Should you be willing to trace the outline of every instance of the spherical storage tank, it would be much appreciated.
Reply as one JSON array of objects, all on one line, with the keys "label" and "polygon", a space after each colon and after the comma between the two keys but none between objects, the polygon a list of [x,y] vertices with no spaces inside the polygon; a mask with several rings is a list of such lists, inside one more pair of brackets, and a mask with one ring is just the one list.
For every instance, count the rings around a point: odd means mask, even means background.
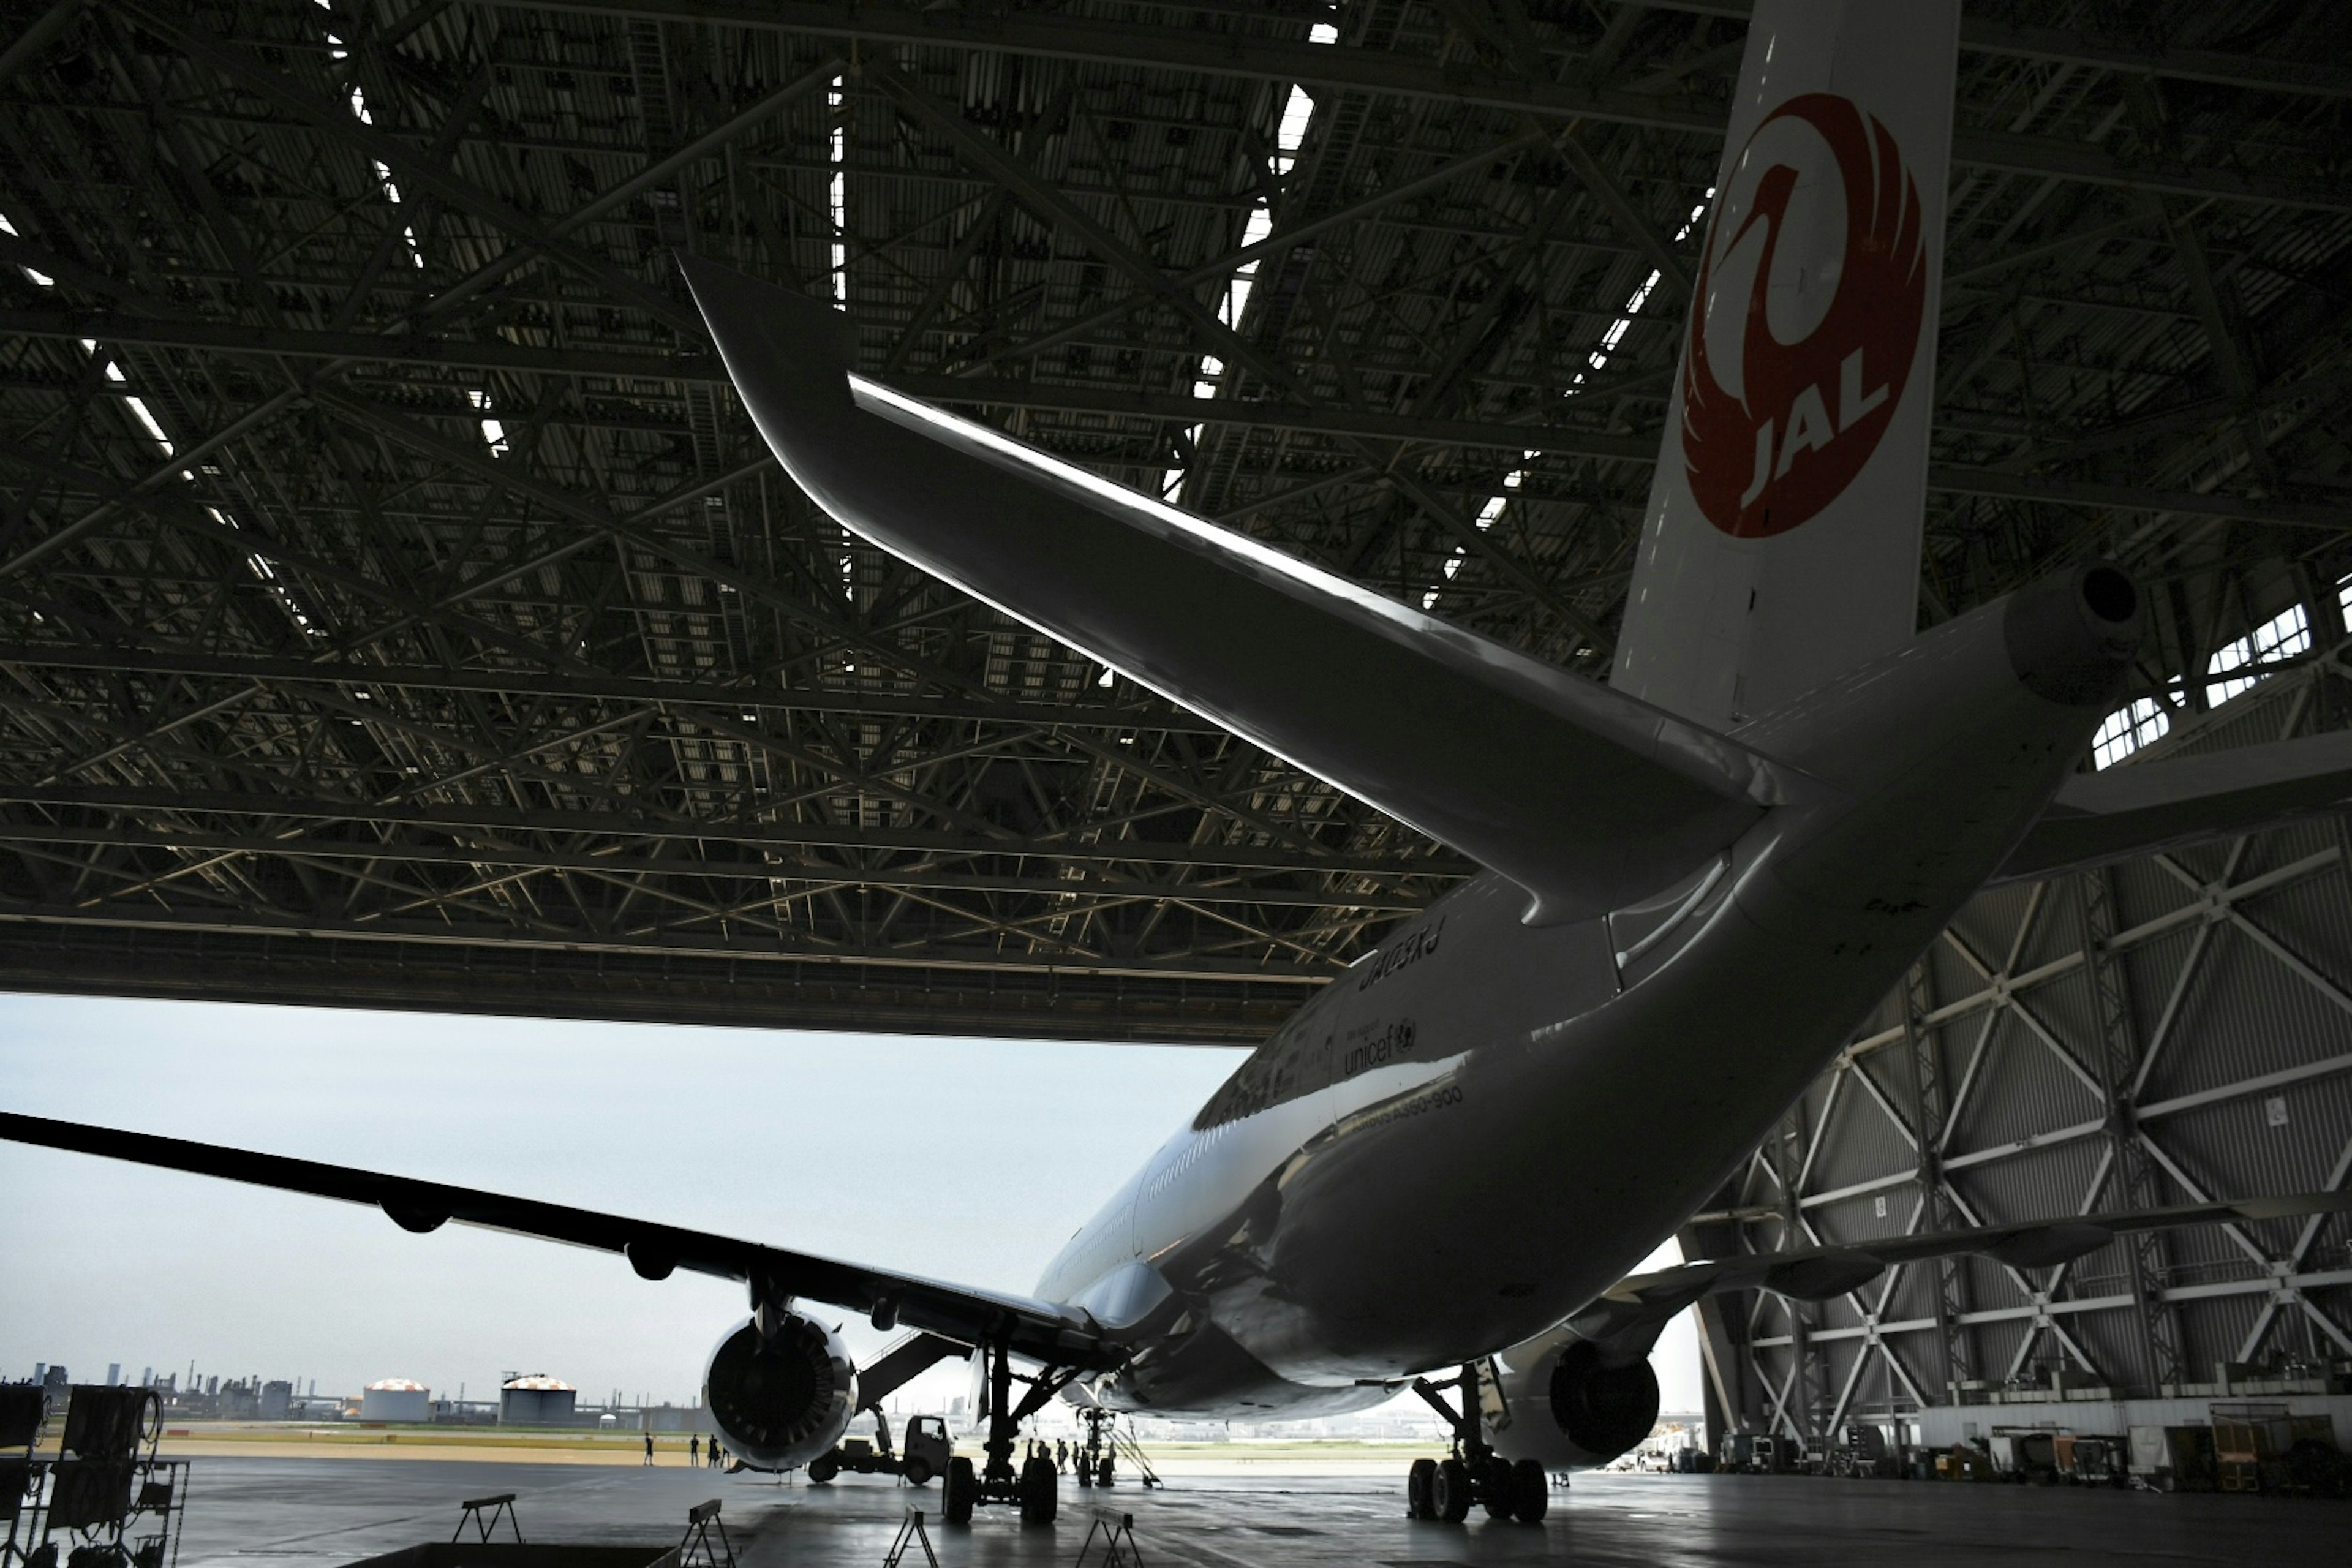
[{"label": "spherical storage tank", "polygon": [[567,1426],[572,1422],[577,1392],[572,1385],[541,1373],[511,1378],[501,1385],[500,1421],[502,1425],[538,1426]]},{"label": "spherical storage tank", "polygon": [[429,1420],[429,1391],[424,1384],[409,1379],[391,1378],[369,1384],[363,1391],[361,1405],[361,1419],[373,1422],[421,1423]]}]

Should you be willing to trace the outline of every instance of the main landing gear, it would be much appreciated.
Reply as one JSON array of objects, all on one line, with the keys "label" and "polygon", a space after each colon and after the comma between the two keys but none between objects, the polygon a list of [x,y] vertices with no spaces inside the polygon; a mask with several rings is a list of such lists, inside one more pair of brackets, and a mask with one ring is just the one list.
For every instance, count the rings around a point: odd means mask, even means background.
[{"label": "main landing gear", "polygon": [[[948,1524],[969,1525],[977,1505],[1018,1504],[1024,1523],[1050,1524],[1058,1511],[1058,1476],[1052,1458],[1034,1451],[1016,1469],[1014,1459],[1021,1424],[1042,1409],[1076,1373],[1045,1368],[1032,1375],[1013,1373],[1003,1342],[981,1347],[987,1377],[984,1408],[988,1435],[983,1446],[984,1464],[976,1471],[971,1458],[957,1456],[949,1462],[944,1481],[943,1513]],[[1012,1385],[1016,1381],[1028,1384],[1016,1404]]]},{"label": "main landing gear", "polygon": [[1120,1438],[1115,1412],[1092,1405],[1078,1412],[1087,1432],[1073,1453],[1074,1467],[1080,1488],[1114,1486],[1119,1453],[1124,1452],[1138,1479],[1147,1489],[1164,1485],[1133,1438]]},{"label": "main landing gear", "polygon": [[[1441,1460],[1423,1458],[1413,1462],[1407,1478],[1408,1518],[1461,1523],[1475,1507],[1483,1507],[1490,1518],[1539,1523],[1548,1512],[1549,1483],[1542,1465],[1532,1458],[1514,1462],[1496,1453],[1485,1439],[1480,1401],[1481,1367],[1465,1363],[1457,1378],[1437,1384],[1417,1377],[1412,1388],[1445,1419],[1454,1433],[1449,1457]],[[1444,1396],[1449,1390],[1459,1399],[1459,1410]]]}]

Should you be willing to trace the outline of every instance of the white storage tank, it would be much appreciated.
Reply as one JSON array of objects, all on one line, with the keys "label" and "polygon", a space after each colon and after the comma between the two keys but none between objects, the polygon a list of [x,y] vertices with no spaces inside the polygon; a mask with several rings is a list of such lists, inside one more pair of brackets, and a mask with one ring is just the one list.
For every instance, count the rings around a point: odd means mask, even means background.
[{"label": "white storage tank", "polygon": [[392,1377],[368,1384],[363,1391],[361,1403],[360,1419],[370,1422],[424,1423],[430,1419],[428,1388],[416,1381]]},{"label": "white storage tank", "polygon": [[541,1373],[510,1378],[501,1385],[500,1424],[521,1426],[569,1426],[573,1423],[576,1391],[572,1384]]}]

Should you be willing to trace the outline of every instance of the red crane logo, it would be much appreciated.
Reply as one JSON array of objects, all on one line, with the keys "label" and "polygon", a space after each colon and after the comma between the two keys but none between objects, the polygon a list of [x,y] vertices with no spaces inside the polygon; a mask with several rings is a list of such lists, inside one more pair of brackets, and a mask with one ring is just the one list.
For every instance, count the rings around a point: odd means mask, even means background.
[{"label": "red crane logo", "polygon": [[1799,527],[1842,494],[1874,453],[1905,393],[1919,339],[1926,297],[1925,209],[1891,131],[1846,98],[1813,92],[1791,99],[1761,121],[1732,166],[1711,227],[1684,366],[1683,448],[1690,488],[1703,513],[1725,534],[1763,538]]}]

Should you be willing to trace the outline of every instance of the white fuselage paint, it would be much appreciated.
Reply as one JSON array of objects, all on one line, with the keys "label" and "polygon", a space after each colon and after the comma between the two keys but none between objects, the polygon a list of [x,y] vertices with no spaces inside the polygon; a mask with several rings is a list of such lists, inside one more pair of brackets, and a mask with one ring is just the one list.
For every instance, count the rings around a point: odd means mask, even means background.
[{"label": "white fuselage paint", "polygon": [[1097,1279],[1143,1263],[1164,1282],[1129,1333],[1135,1359],[1087,1391],[1114,1407],[1216,1415],[1335,1412],[1385,1399],[1403,1379],[1528,1342],[1616,1282],[1718,1185],[2042,810],[2102,710],[2034,695],[2008,654],[2003,604],[1952,622],[1737,736],[1837,787],[1837,799],[1777,808],[1689,889],[1662,889],[1663,918],[1540,929],[1523,923],[1524,895],[1492,876],[1466,884],[1338,980],[1250,1058],[1194,1123],[1179,1131],[1077,1235],[1039,1283],[1041,1298],[1085,1303]]}]

